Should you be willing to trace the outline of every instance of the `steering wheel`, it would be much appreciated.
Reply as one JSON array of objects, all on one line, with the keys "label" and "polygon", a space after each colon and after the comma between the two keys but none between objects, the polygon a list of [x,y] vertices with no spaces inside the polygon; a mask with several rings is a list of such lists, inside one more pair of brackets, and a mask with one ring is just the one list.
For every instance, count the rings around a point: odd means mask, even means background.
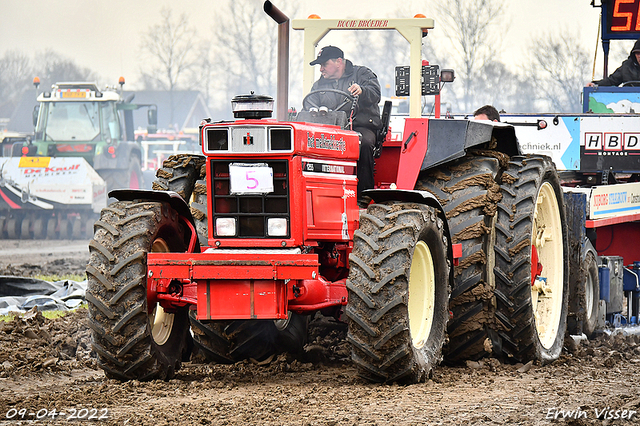
[{"label": "steering wheel", "polygon": [[636,87],[640,86],[640,81],[629,81],[621,84],[620,87],[624,87],[627,86],[632,87]]},{"label": "steering wheel", "polygon": [[[357,114],[358,110],[358,106],[355,97],[350,93],[346,91],[335,89],[325,89],[321,90],[315,90],[308,93],[304,98],[302,102],[303,109],[308,111],[311,108],[318,108],[322,107],[309,99],[310,96],[319,93],[323,93],[330,92],[345,96],[347,98],[340,104],[331,110],[337,111],[342,109],[342,107],[349,103],[353,104],[355,101],[354,114],[354,118]],[[349,109],[345,112],[349,113]]]}]

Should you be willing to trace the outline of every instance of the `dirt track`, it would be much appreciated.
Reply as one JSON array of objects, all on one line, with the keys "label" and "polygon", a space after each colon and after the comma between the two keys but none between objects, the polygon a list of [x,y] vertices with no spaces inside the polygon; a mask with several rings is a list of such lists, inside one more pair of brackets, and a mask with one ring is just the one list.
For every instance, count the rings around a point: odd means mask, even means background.
[{"label": "dirt track", "polygon": [[[345,329],[339,325],[322,323],[312,328],[312,341],[307,347],[306,359],[296,361],[284,355],[263,366],[245,362],[232,365],[208,365],[192,362],[183,366],[176,378],[168,382],[120,382],[106,379],[91,355],[90,339],[85,309],[61,319],[47,320],[35,314],[0,325],[0,424],[33,424],[37,413],[50,415],[36,423],[64,423],[75,414],[108,418],[92,422],[108,425],[228,425],[245,424],[278,425],[375,425],[433,424],[464,425],[504,424],[549,425],[557,414],[559,424],[574,425],[609,424],[640,424],[640,336],[602,337],[565,351],[560,360],[548,366],[502,364],[494,358],[460,367],[439,367],[430,381],[413,386],[373,385],[360,380],[349,360],[348,346],[344,342]],[[0,275],[14,271],[29,276],[42,267],[58,274],[81,272],[88,257],[81,244],[65,253],[36,242],[3,241],[0,245]],[[597,413],[604,416],[631,415],[631,419],[596,420]],[[64,412],[52,422],[51,411]],[[17,410],[25,408],[24,421]],[[570,410],[573,417],[561,420]]]}]

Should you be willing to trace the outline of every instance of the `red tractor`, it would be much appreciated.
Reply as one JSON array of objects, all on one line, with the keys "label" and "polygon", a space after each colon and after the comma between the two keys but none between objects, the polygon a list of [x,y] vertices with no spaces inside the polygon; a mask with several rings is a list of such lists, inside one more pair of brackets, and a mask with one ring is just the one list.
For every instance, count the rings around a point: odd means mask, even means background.
[{"label": "red tractor", "polygon": [[[248,358],[263,359],[280,352],[301,352],[306,340],[309,316],[318,313],[348,322],[348,340],[352,348],[352,358],[362,376],[373,381],[414,383],[423,380],[444,356],[452,362],[494,354],[546,361],[559,357],[566,320],[566,246],[562,196],[553,165],[546,157],[522,158],[512,127],[465,120],[444,120],[419,117],[419,92],[412,93],[412,118],[406,118],[403,141],[392,141],[381,132],[382,152],[376,163],[376,189],[366,192],[373,201],[365,211],[358,208],[356,198],[359,134],[344,128],[345,114],[336,110],[318,114],[301,112],[295,120],[286,120],[286,89],[284,103],[279,104],[277,120],[271,119],[272,98],[252,95],[236,97],[232,103],[236,122],[203,123],[199,132],[203,155],[172,156],[159,174],[159,184],[170,191],[113,191],[110,195],[118,200],[103,210],[90,245],[88,301],[94,346],[107,377],[121,379],[170,379],[195,344],[212,362],[229,363]],[[376,20],[383,29],[398,29],[412,44],[421,42],[424,29],[434,27],[430,18]],[[294,21],[294,27],[342,28],[338,20],[310,19]],[[264,9],[288,30],[288,20],[267,1]],[[421,69],[420,49],[412,49],[411,69]],[[412,72],[412,87],[419,87],[419,73]],[[496,298],[512,303],[496,304]]]}]

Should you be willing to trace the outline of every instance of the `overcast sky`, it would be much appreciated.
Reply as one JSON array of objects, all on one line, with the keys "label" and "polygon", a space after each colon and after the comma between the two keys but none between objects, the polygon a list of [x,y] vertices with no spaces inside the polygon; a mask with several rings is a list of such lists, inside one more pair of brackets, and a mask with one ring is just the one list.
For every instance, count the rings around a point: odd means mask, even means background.
[{"label": "overcast sky", "polygon": [[[140,53],[141,36],[159,19],[162,7],[169,7],[176,17],[186,12],[190,24],[196,27],[201,35],[211,32],[214,13],[219,13],[221,4],[232,0],[0,0],[0,56],[10,49],[17,49],[32,56],[49,48],[71,58],[80,66],[89,68],[101,75],[100,85],[115,83],[121,74],[128,79],[130,89],[134,89],[140,66],[137,59]],[[526,51],[532,37],[549,32],[557,35],[561,31],[579,32],[584,46],[593,55],[596,44],[600,9],[590,6],[590,0],[507,0],[506,30],[502,61],[512,67],[518,67],[527,62]],[[413,14],[422,13],[428,17],[434,17],[429,12],[430,0],[398,0],[378,1],[352,0],[348,2],[341,0],[301,0],[298,15],[289,18],[304,18],[313,12],[324,18],[399,18],[394,13],[403,5],[409,4]],[[277,0],[273,0],[274,4],[287,12]],[[602,65],[598,65],[596,77],[601,74]],[[433,31],[438,31],[438,21]],[[600,46],[597,54],[602,55]],[[615,68],[619,64],[610,64]]]}]

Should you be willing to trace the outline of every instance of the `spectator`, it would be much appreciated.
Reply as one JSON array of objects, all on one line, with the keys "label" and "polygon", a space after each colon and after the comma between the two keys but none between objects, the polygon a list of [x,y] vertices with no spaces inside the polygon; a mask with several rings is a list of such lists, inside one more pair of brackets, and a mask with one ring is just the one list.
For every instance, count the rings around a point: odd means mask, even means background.
[{"label": "spectator", "polygon": [[632,81],[640,83],[640,38],[635,43],[628,58],[610,75],[598,81],[588,82],[587,87],[600,86],[618,86],[623,83],[627,83]]},{"label": "spectator", "polygon": [[474,120],[487,120],[496,122],[500,122],[500,117],[499,113],[496,108],[490,105],[484,105],[476,110],[473,114],[474,116]]}]

